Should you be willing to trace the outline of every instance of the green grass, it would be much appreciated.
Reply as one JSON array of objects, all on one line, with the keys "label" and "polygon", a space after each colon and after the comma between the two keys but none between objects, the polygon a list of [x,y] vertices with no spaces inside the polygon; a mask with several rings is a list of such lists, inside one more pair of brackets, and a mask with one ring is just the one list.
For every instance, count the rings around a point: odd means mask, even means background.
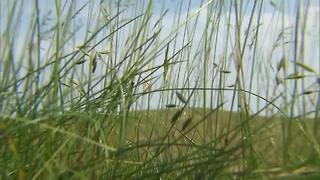
[{"label": "green grass", "polygon": [[[16,118],[2,117],[1,130],[5,140],[2,149],[2,163],[6,164],[6,169],[17,169],[8,174],[28,178],[30,173],[34,177],[53,177],[92,178],[101,177],[134,178],[155,178],[160,175],[165,178],[186,177],[191,177],[198,174],[203,174],[207,177],[254,177],[279,178],[283,176],[291,177],[320,176],[317,167],[319,149],[313,145],[317,138],[312,136],[311,132],[303,132],[298,122],[292,123],[292,137],[295,141],[290,146],[291,165],[283,168],[282,151],[284,143],[282,138],[281,125],[287,121],[278,117],[267,118],[259,116],[250,119],[248,123],[253,131],[250,138],[245,139],[242,135],[242,124],[240,114],[234,113],[230,130],[226,132],[227,127],[226,123],[230,112],[213,112],[207,109],[203,118],[203,110],[198,108],[185,109],[185,113],[179,118],[175,124],[171,123],[172,118],[177,110],[150,110],[147,116],[145,111],[130,112],[128,116],[128,129],[125,144],[116,150],[119,140],[115,137],[119,136],[120,124],[115,122],[118,117],[106,118],[104,114],[71,113],[34,120]],[[252,160],[256,167],[249,171],[243,172],[243,153],[252,148],[253,152],[252,159],[246,158],[246,161]],[[220,121],[216,139],[210,136],[210,121],[216,121]],[[303,129],[308,129],[312,124],[312,120],[306,119],[302,123]],[[188,117],[193,117],[190,123],[183,131],[182,128]],[[207,129],[201,128],[204,123]]]},{"label": "green grass", "polygon": [[[0,26],[0,179],[216,179],[316,179],[320,178],[319,104],[319,71],[310,62],[319,55],[308,55],[320,47],[310,41],[310,33],[316,32],[319,24],[312,26],[308,19],[311,2],[297,1],[293,7],[285,1],[212,1],[200,1],[196,8],[193,1],[176,1],[173,7],[155,1],[99,1],[88,0],[83,4],[78,1],[48,1],[50,12],[46,12],[42,1],[35,0],[27,4],[20,0],[1,1]],[[271,11],[271,20],[267,23],[264,18],[265,11]],[[291,23],[284,21],[293,16]],[[269,38],[268,34],[273,34],[275,38]],[[316,40],[320,36],[311,36]]]}]

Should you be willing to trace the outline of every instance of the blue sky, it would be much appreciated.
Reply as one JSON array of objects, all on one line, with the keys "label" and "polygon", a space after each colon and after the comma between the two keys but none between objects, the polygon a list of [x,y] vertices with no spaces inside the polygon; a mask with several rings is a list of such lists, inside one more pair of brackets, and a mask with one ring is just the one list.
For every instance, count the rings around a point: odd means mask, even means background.
[{"label": "blue sky", "polygon": [[[283,1],[285,5],[284,21],[286,27],[294,26],[295,13],[298,0],[264,0],[264,7],[262,17],[264,26],[261,30],[268,34],[269,27],[273,27],[275,32],[281,25],[279,20],[281,13],[281,5]],[[153,21],[155,22],[160,15],[162,9],[166,9],[170,10],[164,18],[162,35],[165,36],[171,32],[174,21],[175,15],[178,11],[179,4],[182,2],[182,8],[181,19],[186,18],[188,9],[189,1],[187,0],[182,1],[176,0],[155,0]],[[309,14],[307,22],[308,26],[306,39],[307,39],[310,51],[316,53],[315,57],[319,57],[319,53],[317,53],[319,46],[319,22],[320,17],[319,8],[319,0],[310,0],[309,10]],[[23,3],[21,16],[20,20],[20,24],[17,29],[13,29],[18,32],[16,34],[22,41],[28,31],[29,25],[32,15],[34,12],[34,0],[17,0],[18,3]],[[47,15],[51,19],[47,21],[47,26],[41,27],[43,30],[50,29],[50,23],[54,25],[55,17],[55,0],[40,0],[40,12],[43,18],[39,21],[44,21],[44,17]],[[89,6],[87,5],[83,11],[78,15],[78,19],[76,20],[82,28],[79,34],[84,34],[85,27]],[[11,2],[2,0],[0,4],[1,6],[1,24],[0,31],[3,32],[6,21],[7,11],[8,9],[7,4]],[[203,32],[203,29],[205,25],[206,15],[206,10],[201,11],[196,35],[200,37]],[[243,5],[247,6],[244,16],[244,25],[249,19],[250,13],[253,3],[249,0],[243,1]],[[202,0],[191,0],[190,3],[191,14],[197,10],[200,7]],[[78,8],[91,1],[87,0],[77,0],[76,2]],[[267,47],[271,47],[272,39],[265,36]],[[132,5],[138,1],[134,0],[122,0],[124,4],[128,3]],[[319,62],[310,59],[309,63],[313,64],[315,67],[319,67]],[[99,1],[93,1],[95,9],[99,7]],[[302,0],[303,7],[305,8],[307,0]],[[140,2],[146,2],[149,0],[137,0]],[[230,4],[230,0],[224,2]],[[79,41],[83,40],[80,36]],[[63,3],[68,1],[60,1]],[[228,11],[227,7],[224,11]],[[311,49],[315,47],[315,50]],[[98,18],[93,18],[94,20]]]}]

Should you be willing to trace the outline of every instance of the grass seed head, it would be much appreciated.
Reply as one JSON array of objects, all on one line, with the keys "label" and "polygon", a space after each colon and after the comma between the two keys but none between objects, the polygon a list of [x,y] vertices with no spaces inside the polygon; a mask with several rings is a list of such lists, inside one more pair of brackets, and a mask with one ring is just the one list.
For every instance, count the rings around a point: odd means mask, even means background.
[{"label": "grass seed head", "polygon": [[152,86],[150,80],[149,80],[145,81],[145,82],[143,86],[144,86],[144,91],[147,92],[151,92],[152,88]]},{"label": "grass seed head", "polygon": [[173,116],[171,120],[171,124],[175,124],[175,123],[182,114],[183,113],[183,109],[179,109]]},{"label": "grass seed head", "polygon": [[167,103],[166,108],[174,108],[178,106],[175,104],[168,104]]},{"label": "grass seed head", "polygon": [[277,85],[279,85],[283,83],[283,81],[279,74],[279,72],[276,77],[276,81]]},{"label": "grass seed head", "polygon": [[191,122],[193,117],[189,117],[191,118],[186,119],[182,126],[182,131],[183,131],[188,127]]},{"label": "grass seed head", "polygon": [[309,95],[313,93],[313,91],[304,91],[303,94],[305,95]]},{"label": "grass seed head", "polygon": [[95,59],[97,59],[97,55],[95,54],[92,61],[92,73],[94,73],[96,69],[97,64],[97,60]]},{"label": "grass seed head", "polygon": [[76,62],[74,63],[78,65],[85,63],[86,61],[86,59],[82,59]]},{"label": "grass seed head", "polygon": [[312,73],[317,74],[317,72],[311,67],[310,66],[300,62],[296,62],[296,65],[307,71]]},{"label": "grass seed head", "polygon": [[179,100],[185,104],[187,104],[187,100],[185,99],[181,93],[177,92],[176,93],[176,94]]},{"label": "grass seed head", "polygon": [[231,71],[225,70],[221,70],[222,73],[227,74],[231,73]]},{"label": "grass seed head", "polygon": [[301,74],[298,72],[287,76],[285,79],[288,80],[295,80],[305,78],[306,76]]}]

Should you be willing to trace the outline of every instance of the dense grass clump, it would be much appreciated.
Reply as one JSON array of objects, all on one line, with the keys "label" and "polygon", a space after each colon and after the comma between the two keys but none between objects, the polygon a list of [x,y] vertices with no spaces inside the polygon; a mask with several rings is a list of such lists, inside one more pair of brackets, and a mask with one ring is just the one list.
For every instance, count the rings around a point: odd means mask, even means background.
[{"label": "dense grass clump", "polygon": [[0,151],[0,179],[240,179],[320,179],[320,144],[319,122],[320,98],[319,25],[319,21],[313,21],[315,12],[319,12],[319,3],[313,0],[303,1],[240,1],[236,0],[226,1],[200,0],[158,1],[151,0],[135,1],[128,0],[74,1],[61,0],[24,2],[20,0],[0,1]]}]

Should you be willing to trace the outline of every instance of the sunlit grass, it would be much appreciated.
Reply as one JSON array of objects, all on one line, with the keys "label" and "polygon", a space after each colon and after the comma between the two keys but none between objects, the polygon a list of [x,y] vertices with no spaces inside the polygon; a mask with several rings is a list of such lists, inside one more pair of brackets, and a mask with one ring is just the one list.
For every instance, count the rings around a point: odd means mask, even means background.
[{"label": "sunlit grass", "polygon": [[[310,2],[297,1],[294,7],[287,5],[287,1],[198,1],[176,1],[168,5],[168,1],[97,1],[89,0],[82,4],[77,1],[49,1],[49,12],[44,11],[43,1],[36,0],[29,3],[18,0],[1,2],[0,95],[0,179],[153,179],[157,178],[172,179],[232,179],[236,178],[275,179],[297,179],[320,178],[319,116],[320,90],[319,69],[309,62],[320,55],[309,56],[307,52],[319,50],[319,46],[312,44],[308,35],[314,26],[308,23]],[[271,22],[265,22],[264,11],[271,11]],[[291,13],[294,18],[291,24],[283,20]],[[274,38],[266,39],[267,34],[274,34]]]}]

